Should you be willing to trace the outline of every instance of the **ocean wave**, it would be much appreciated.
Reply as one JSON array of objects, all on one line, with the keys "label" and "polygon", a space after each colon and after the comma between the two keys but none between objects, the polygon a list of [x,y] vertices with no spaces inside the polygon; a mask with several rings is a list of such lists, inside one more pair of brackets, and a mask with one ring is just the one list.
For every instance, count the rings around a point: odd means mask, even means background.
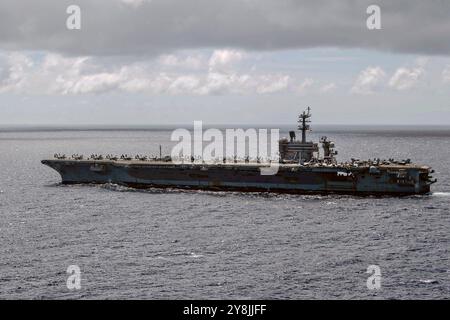
[{"label": "ocean wave", "polygon": [[434,279],[423,279],[419,280],[420,283],[429,284],[433,284],[438,283],[438,281]]}]

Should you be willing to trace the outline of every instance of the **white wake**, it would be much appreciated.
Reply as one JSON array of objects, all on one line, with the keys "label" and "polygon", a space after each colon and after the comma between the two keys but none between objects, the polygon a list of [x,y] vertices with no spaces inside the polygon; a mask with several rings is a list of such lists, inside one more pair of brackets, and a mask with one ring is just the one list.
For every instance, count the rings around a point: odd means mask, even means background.
[{"label": "white wake", "polygon": [[444,197],[448,197],[450,196],[450,192],[433,192],[432,194],[433,196]]}]

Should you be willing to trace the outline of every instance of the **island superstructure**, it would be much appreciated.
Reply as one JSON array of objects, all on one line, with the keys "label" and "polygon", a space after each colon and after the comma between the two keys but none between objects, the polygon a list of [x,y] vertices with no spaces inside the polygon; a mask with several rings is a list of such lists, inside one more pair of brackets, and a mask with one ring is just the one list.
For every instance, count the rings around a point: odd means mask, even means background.
[{"label": "island superstructure", "polygon": [[[172,188],[254,192],[296,193],[301,194],[315,193],[326,194],[330,193],[362,195],[408,195],[429,193],[431,185],[437,181],[430,176],[434,172],[429,166],[413,164],[409,159],[400,161],[375,159],[367,160],[352,159],[346,162],[338,162],[335,157],[337,153],[334,143],[324,136],[318,143],[307,141],[306,133],[310,130],[311,113],[309,108],[299,115],[298,128],[301,132],[301,140],[297,140],[295,131],[289,131],[289,138],[282,138],[279,142],[279,156],[278,171],[272,175],[261,175],[261,169],[271,164],[247,161],[243,162],[238,161],[211,163],[193,162],[176,163],[169,157],[152,158],[139,156],[134,157],[124,156],[118,157],[93,155],[86,159],[82,156],[75,155],[71,157],[55,154],[53,159],[42,160],[42,163],[56,170],[61,176],[63,184],[105,184],[109,183],[138,188]],[[319,142],[323,151],[320,157]]]}]

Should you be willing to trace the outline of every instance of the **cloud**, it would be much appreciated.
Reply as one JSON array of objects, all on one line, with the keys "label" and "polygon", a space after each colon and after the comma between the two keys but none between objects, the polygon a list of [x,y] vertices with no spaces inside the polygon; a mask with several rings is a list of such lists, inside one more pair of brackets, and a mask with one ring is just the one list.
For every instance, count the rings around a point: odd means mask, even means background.
[{"label": "cloud", "polygon": [[314,80],[310,78],[305,78],[296,88],[296,92],[301,94],[305,94],[307,91],[315,82]]},{"label": "cloud", "polygon": [[[186,64],[191,65],[190,58],[175,56],[163,56],[151,61],[142,61],[114,66],[109,65],[105,66],[92,57],[66,57],[56,54],[46,54],[39,63],[34,63],[26,54],[14,52],[8,55],[5,62],[5,70],[0,73],[0,93],[59,95],[95,94],[107,92],[119,92],[142,93],[156,95],[211,95],[234,94],[271,94],[288,89],[290,77],[282,74],[261,74],[240,72],[230,67],[232,63],[238,61],[245,54],[224,50],[212,52],[209,62],[209,67],[205,66],[205,70],[192,73],[179,71],[169,72],[163,69],[168,65],[172,67]],[[227,65],[226,72],[215,69],[221,69]]]},{"label": "cloud", "polygon": [[1,83],[0,92],[2,92],[1,88],[5,91],[18,91],[22,88],[26,86],[27,78],[27,70],[33,66],[32,60],[25,55],[20,53],[14,53],[7,56],[6,62],[7,60],[7,66],[2,72],[3,74]]},{"label": "cloud", "polygon": [[444,83],[450,83],[450,65],[447,65],[443,71],[442,74],[442,79]]},{"label": "cloud", "polygon": [[361,48],[392,52],[450,55],[450,1],[396,0],[378,0],[376,4],[381,7],[382,30],[370,30],[366,29],[367,7],[372,4],[373,0],[342,0],[338,2],[330,0],[305,1],[293,0],[194,0],[190,1],[178,0],[76,0],[81,9],[81,30],[66,30],[66,7],[73,4],[73,0],[21,0],[1,0],[0,5],[0,48],[7,50],[53,51],[73,55],[149,55],[156,56],[184,49],[213,48],[237,48],[249,51],[320,47]]},{"label": "cloud", "polygon": [[234,64],[242,60],[244,56],[244,55],[241,51],[233,50],[215,50],[209,60],[209,66],[210,70],[226,70],[232,66]]},{"label": "cloud", "polygon": [[168,55],[163,55],[158,58],[159,62],[163,65],[169,67],[175,68],[198,69],[202,67],[203,66],[203,62],[206,58],[202,56],[197,54],[198,55],[189,55],[184,57],[180,57],[174,54],[170,54]]},{"label": "cloud", "polygon": [[259,83],[256,92],[264,94],[269,93],[273,93],[285,90],[287,89],[291,80],[289,76],[283,75],[279,76],[265,76],[259,79]]},{"label": "cloud", "polygon": [[393,76],[389,79],[389,86],[397,90],[406,90],[415,87],[418,82],[425,73],[425,66],[428,60],[421,58],[416,61],[416,66],[412,68],[408,68],[402,67],[397,69]]},{"label": "cloud", "polygon": [[75,82],[66,89],[63,93],[82,94],[85,93],[97,93],[109,91],[116,88],[122,81],[120,73],[99,73],[97,74],[87,75],[81,77]]},{"label": "cloud", "polygon": [[337,85],[334,83],[330,83],[323,85],[319,90],[320,92],[325,93],[332,92],[336,90],[337,89]]},{"label": "cloud", "polygon": [[423,69],[417,68],[410,69],[404,68],[399,68],[392,77],[389,81],[389,86],[397,90],[404,90],[412,88],[417,82],[423,73]]},{"label": "cloud", "polygon": [[176,94],[191,93],[198,88],[200,82],[198,78],[194,76],[180,76],[176,78],[170,83],[170,84],[167,90],[170,94]]},{"label": "cloud", "polygon": [[[112,60],[96,57],[70,57],[52,53],[42,54],[15,52],[0,56],[0,93],[52,95],[68,95],[97,94],[110,92],[141,93],[152,95],[224,95],[231,94],[244,95],[273,94],[284,92],[303,95],[308,94],[327,94],[337,90],[336,82],[326,82],[308,77],[301,80],[298,73],[287,74],[254,68],[252,63],[239,64],[245,58],[250,62],[256,57],[247,52],[224,49],[212,51],[209,55],[204,51],[164,55],[151,59]],[[358,74],[350,90],[351,94],[372,94],[381,88],[390,88],[401,91],[416,87],[425,73],[425,68],[428,60],[420,57],[409,67],[398,67],[385,82],[386,72],[379,66],[369,66]],[[442,72],[442,82],[450,83],[450,64]]]},{"label": "cloud", "polygon": [[374,90],[380,86],[382,82],[386,75],[385,71],[381,67],[377,66],[378,67],[369,67],[362,71],[359,75],[351,89],[351,93],[360,94],[370,94],[374,93]]},{"label": "cloud", "polygon": [[118,74],[97,71],[97,67],[90,63],[87,57],[68,58],[55,54],[46,54],[40,63],[35,63],[28,55],[18,52],[12,52],[6,58],[5,63],[7,67],[6,75],[0,85],[0,92],[43,94],[65,94],[92,93],[106,91],[119,82]]},{"label": "cloud", "polygon": [[288,89],[290,77],[286,75],[270,74],[257,75],[253,74],[240,74],[236,72],[228,73],[212,72],[208,72],[206,76],[200,78],[197,88],[191,88],[190,94],[199,95],[214,95],[237,94],[241,95],[250,94],[274,94]]}]

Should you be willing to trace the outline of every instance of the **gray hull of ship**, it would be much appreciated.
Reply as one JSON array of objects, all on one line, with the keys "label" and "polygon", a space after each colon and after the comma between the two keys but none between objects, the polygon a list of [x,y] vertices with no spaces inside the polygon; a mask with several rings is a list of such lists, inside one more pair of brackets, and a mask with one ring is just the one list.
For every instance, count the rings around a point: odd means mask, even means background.
[{"label": "gray hull of ship", "polygon": [[430,192],[429,167],[407,166],[401,169],[402,177],[398,176],[398,168],[390,167],[382,167],[375,173],[370,173],[369,168],[352,168],[336,166],[318,166],[280,165],[278,172],[274,175],[262,175],[258,164],[217,164],[213,165],[195,164],[177,164],[130,161],[92,160],[56,160],[43,160],[42,163],[56,170],[61,175],[62,183],[69,184],[92,183],[101,184],[110,183],[139,188],[162,187],[212,190],[293,193],[327,193],[393,195],[426,194]]}]

